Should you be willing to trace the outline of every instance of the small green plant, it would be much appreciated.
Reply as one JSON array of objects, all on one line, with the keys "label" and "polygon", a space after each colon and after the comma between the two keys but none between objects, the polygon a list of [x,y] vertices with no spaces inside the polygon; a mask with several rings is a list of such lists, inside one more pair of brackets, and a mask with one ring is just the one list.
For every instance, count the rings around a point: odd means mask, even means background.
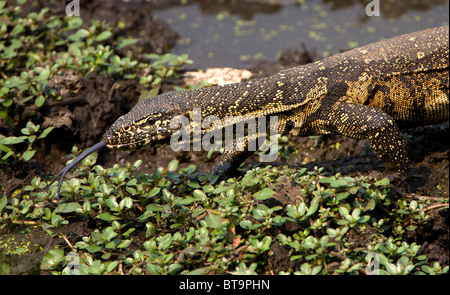
[{"label": "small green plant", "polygon": [[[380,272],[385,274],[438,273],[447,272],[448,268],[426,263],[426,256],[420,253],[420,245],[407,243],[401,239],[387,238],[380,233],[372,235],[364,240],[364,246],[355,247],[353,237],[378,221],[375,217],[367,218],[374,209],[371,200],[386,211],[379,219],[385,221],[385,226],[395,226],[395,219],[388,219],[396,209],[382,192],[387,189],[388,182],[362,177],[354,178],[324,177],[321,168],[310,171],[303,169],[279,169],[269,166],[251,169],[240,179],[233,178],[218,182],[217,178],[209,176],[193,177],[199,173],[194,166],[179,168],[176,160],[150,174],[134,174],[142,161],[122,167],[116,165],[107,169],[95,164],[96,154],[86,157],[72,174],[70,180],[63,182],[59,212],[51,205],[55,186],[45,193],[40,189],[46,184],[36,177],[20,194],[10,199],[0,198],[1,223],[15,221],[38,222],[51,235],[58,234],[58,229],[74,220],[89,219],[96,224],[94,231],[82,235],[75,243],[48,253],[42,262],[40,269],[58,274],[67,273],[68,260],[60,253],[76,252],[80,257],[80,274],[105,274],[119,272],[126,274],[265,274],[270,273],[270,258],[277,243],[288,250],[288,256],[295,267],[282,272],[297,274],[363,274],[367,263],[365,256],[372,251],[380,258]],[[277,182],[285,176],[301,187],[302,198],[295,204],[268,206],[276,194]],[[295,224],[297,229],[293,231],[285,229],[286,224]],[[345,191],[350,195],[344,198],[340,197]]]},{"label": "small green plant", "polygon": [[425,223],[429,217],[425,213],[424,209],[424,205],[419,203],[415,199],[408,203],[406,200],[400,200],[397,202],[399,209],[395,213],[395,221],[397,226],[394,229],[395,233],[399,234],[403,234],[405,230],[412,231],[416,229],[418,225]]},{"label": "small green plant", "polygon": [[370,218],[371,217],[367,215],[363,216],[360,216],[361,210],[358,208],[353,209],[352,213],[350,214],[349,210],[345,207],[339,207],[339,212],[344,219],[339,220],[336,222],[340,225],[348,225],[351,227],[353,227],[359,224],[365,224]]},{"label": "small green plant", "polygon": [[315,275],[319,274],[322,268],[322,266],[314,266],[312,269],[311,267],[308,263],[304,263],[300,266],[300,270],[294,273],[294,274],[299,275]]},{"label": "small green plant", "polygon": [[[68,72],[75,75],[87,77],[93,73],[110,75],[117,80],[138,78],[146,88],[140,95],[146,98],[155,96],[164,80],[174,76],[186,64],[193,63],[186,55],[162,54],[133,54],[133,45],[139,40],[118,35],[117,29],[106,22],[93,20],[86,24],[81,17],[71,17],[56,13],[49,7],[37,11],[24,14],[20,5],[6,5],[6,1],[0,1],[0,60],[0,115],[6,124],[6,132],[0,135],[0,165],[10,163],[14,160],[30,160],[35,152],[32,146],[36,140],[44,138],[52,128],[51,127],[38,134],[39,125],[34,125],[31,121],[36,122],[35,112],[31,112],[25,123],[13,121],[19,111],[25,106],[32,104],[39,109],[49,100],[62,100],[61,92],[52,86],[51,80]],[[22,132],[22,136],[15,136],[19,128]],[[21,1],[23,6],[27,2]]]},{"label": "small green plant", "polygon": [[[159,93],[160,87],[163,81],[168,78],[175,76],[177,72],[185,65],[193,64],[193,61],[189,59],[187,54],[183,54],[179,56],[169,53],[161,55],[153,53],[151,54],[144,54],[143,56],[144,60],[148,61],[149,63],[145,70],[151,72],[151,74],[141,76],[139,81],[148,89],[141,92],[140,98],[144,99],[149,98],[153,98]],[[183,87],[178,90],[185,90]]]},{"label": "small green plant", "polygon": [[431,266],[425,265],[422,266],[421,269],[425,274],[434,275],[448,274],[449,266],[443,267],[437,262],[434,262]]},{"label": "small green plant", "polygon": [[[40,125],[36,125],[29,121],[26,126],[27,127],[21,129],[22,136],[17,137],[13,136],[7,137],[0,135],[0,154],[1,158],[0,163],[4,164],[10,161],[11,157],[14,160],[20,160],[29,161],[34,155],[36,151],[33,149],[33,145],[37,140],[45,138],[54,127],[49,127],[47,128],[39,134]],[[21,145],[19,144],[26,145],[26,149],[22,152],[18,151],[13,147],[16,145]]]}]

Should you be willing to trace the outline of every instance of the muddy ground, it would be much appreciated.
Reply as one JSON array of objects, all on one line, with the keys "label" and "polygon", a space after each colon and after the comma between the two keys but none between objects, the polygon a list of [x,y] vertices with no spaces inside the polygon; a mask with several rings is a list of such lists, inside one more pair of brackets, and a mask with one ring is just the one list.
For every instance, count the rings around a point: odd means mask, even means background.
[{"label": "muddy ground", "polygon": [[[142,88],[138,80],[116,81],[110,76],[91,74],[87,79],[68,72],[64,76],[52,78],[51,84],[63,94],[63,100],[59,102],[48,102],[38,110],[31,106],[18,111],[16,122],[26,121],[28,112],[36,111],[43,127],[56,126],[49,136],[36,145],[37,152],[32,161],[22,164],[18,167],[10,168],[0,174],[0,181],[7,196],[16,189],[29,184],[31,179],[37,175],[48,178],[63,168],[73,145],[83,149],[100,141],[103,133],[119,117],[129,111],[138,100],[139,92]],[[449,122],[442,124],[405,130],[404,135],[408,143],[408,152],[411,162],[411,174],[404,182],[394,175],[387,175],[392,179],[393,187],[399,195],[409,196],[413,194],[431,197],[449,197],[449,167],[448,154]],[[331,174],[338,172],[344,175],[384,175],[384,169],[366,141],[360,141],[340,136],[328,136],[317,138],[291,138],[287,146],[293,151],[287,160],[278,160],[274,165],[287,165],[295,167],[306,167],[312,169],[316,166],[322,166]],[[114,22],[124,19],[134,19],[124,30],[124,34],[143,38],[140,44],[146,52],[166,52],[174,45],[178,37],[166,24],[150,17],[149,13],[125,6],[105,5],[98,7],[92,2],[84,1],[82,7],[82,16],[87,19],[93,17]],[[205,152],[190,153],[186,152],[175,153],[165,146],[148,150],[132,152],[116,151],[105,149],[99,152],[98,163],[109,168],[116,163],[120,165],[142,159],[141,172],[151,172],[161,166],[167,166],[170,160],[177,158],[183,167],[194,163],[201,171],[212,164],[213,159],[208,159]],[[448,265],[449,237],[449,226],[448,210],[431,212],[431,220],[411,235],[410,240],[423,245],[423,252],[443,266]],[[285,49],[279,60],[252,66],[255,77],[276,73],[279,69],[307,63],[319,59],[312,50],[300,49]],[[272,249],[275,253],[272,263],[290,263],[283,258],[283,249]],[[257,164],[257,156],[252,156],[246,162],[247,166]],[[162,87],[162,92],[171,90],[174,80]],[[286,193],[295,193],[295,188],[284,188]],[[34,271],[16,269],[16,273],[26,273]],[[40,254],[34,258],[39,262]],[[149,34],[143,35],[143,30]]]}]

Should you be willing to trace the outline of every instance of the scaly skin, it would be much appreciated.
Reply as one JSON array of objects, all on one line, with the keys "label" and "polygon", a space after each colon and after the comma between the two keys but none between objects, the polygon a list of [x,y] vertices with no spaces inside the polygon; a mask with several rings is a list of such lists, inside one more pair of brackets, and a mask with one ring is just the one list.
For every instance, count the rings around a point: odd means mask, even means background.
[{"label": "scaly skin", "polygon": [[[168,143],[176,128],[170,128],[170,120],[176,116],[185,116],[193,122],[193,108],[200,108],[202,119],[208,116],[218,116],[224,128],[227,116],[250,118],[278,116],[278,133],[305,136],[327,134],[339,134],[358,139],[367,139],[386,168],[408,173],[408,162],[404,142],[398,128],[438,123],[449,119],[449,27],[445,26],[417,32],[374,43],[323,59],[314,63],[286,70],[270,77],[217,87],[188,91],[166,93],[140,102],[128,113],[118,119],[102,137],[108,148],[131,150]],[[244,150],[226,151],[211,168],[212,173],[224,174],[240,164],[251,153],[245,148],[249,141],[244,141]],[[202,134],[215,129],[201,129]]]}]

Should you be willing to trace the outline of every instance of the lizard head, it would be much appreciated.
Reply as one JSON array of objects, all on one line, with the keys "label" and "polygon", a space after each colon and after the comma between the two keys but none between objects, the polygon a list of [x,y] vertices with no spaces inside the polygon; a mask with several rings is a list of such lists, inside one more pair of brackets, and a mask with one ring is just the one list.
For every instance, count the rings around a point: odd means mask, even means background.
[{"label": "lizard head", "polygon": [[170,140],[170,136],[175,130],[170,127],[170,120],[181,110],[180,105],[176,105],[170,97],[173,95],[164,95],[164,94],[152,99],[148,99],[140,102],[128,113],[119,118],[104,134],[102,140],[82,153],[55,176],[47,186],[46,190],[60,177],[57,189],[57,198],[59,204],[59,197],[62,183],[66,174],[86,157],[106,146],[110,148],[130,150],[161,144]]},{"label": "lizard head", "polygon": [[155,146],[169,142],[171,135],[177,130],[170,127],[170,120],[179,113],[180,107],[174,103],[174,99],[170,96],[166,94],[162,94],[152,99],[148,99],[141,101],[137,104],[126,114],[117,119],[109,129],[105,133],[102,139],[106,144],[108,148],[123,150],[136,150],[141,148]]}]

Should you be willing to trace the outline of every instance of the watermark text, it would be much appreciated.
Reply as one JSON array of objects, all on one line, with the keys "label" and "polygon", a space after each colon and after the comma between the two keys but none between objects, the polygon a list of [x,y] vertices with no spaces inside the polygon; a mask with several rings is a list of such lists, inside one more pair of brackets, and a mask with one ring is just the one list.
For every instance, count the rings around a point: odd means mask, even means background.
[{"label": "watermark text", "polygon": [[268,117],[264,116],[256,118],[237,116],[227,116],[222,120],[216,116],[207,116],[202,119],[200,108],[194,108],[192,114],[192,122],[186,116],[176,116],[170,122],[170,128],[179,129],[171,136],[170,143],[172,150],[177,151],[190,151],[192,141],[192,151],[199,151],[203,150],[208,151],[214,149],[218,150],[223,148],[225,152],[236,151],[253,151],[270,152],[260,154],[260,162],[272,162],[276,160],[278,155],[278,116],[272,116]]},{"label": "watermark text", "polygon": [[74,0],[70,1],[66,1],[67,4],[65,8],[65,12],[67,16],[80,16],[80,0]]}]

